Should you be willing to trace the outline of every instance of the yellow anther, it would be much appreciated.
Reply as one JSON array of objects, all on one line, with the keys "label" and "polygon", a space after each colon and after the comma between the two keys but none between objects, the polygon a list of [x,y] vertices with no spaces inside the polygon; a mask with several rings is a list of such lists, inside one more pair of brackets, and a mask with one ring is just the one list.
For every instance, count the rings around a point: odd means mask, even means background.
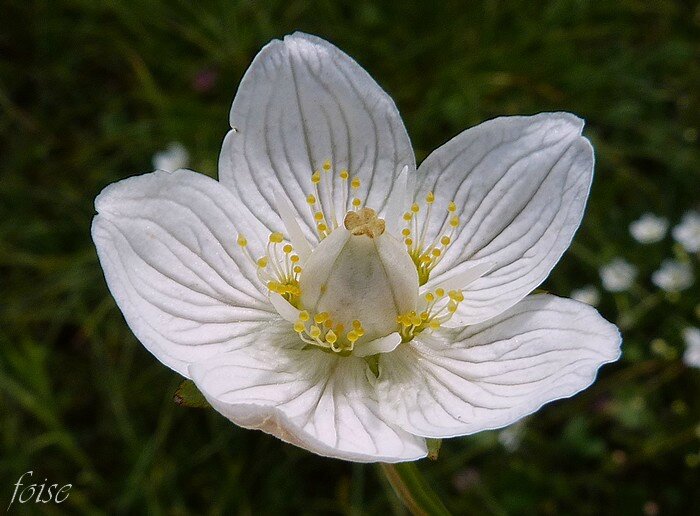
[{"label": "yellow anther", "polygon": [[457,303],[453,302],[450,302],[448,305],[448,311],[451,313],[455,313],[457,310]]},{"label": "yellow anther", "polygon": [[432,255],[436,257],[439,257],[441,254],[441,250],[437,248],[433,248],[431,252]]},{"label": "yellow anther", "polygon": [[455,202],[453,201],[451,201],[448,206],[448,211],[451,212],[455,212],[457,208]]},{"label": "yellow anther", "polygon": [[338,335],[342,335],[344,333],[345,327],[342,323],[338,323],[335,330]]},{"label": "yellow anther", "polygon": [[402,235],[406,237],[407,237],[411,234],[411,230],[408,228],[404,228],[402,231]]},{"label": "yellow anther", "polygon": [[418,213],[420,210],[420,208],[418,204],[417,203],[413,203],[411,207],[411,211],[414,213]]},{"label": "yellow anther", "polygon": [[428,327],[431,329],[435,330],[440,328],[440,322],[437,320],[433,319],[428,323]]},{"label": "yellow anther", "polygon": [[422,255],[420,258],[420,262],[426,264],[432,262],[432,258],[428,255]]},{"label": "yellow anther", "polygon": [[406,238],[404,241],[407,246],[411,246],[413,244],[413,240],[410,238]]},{"label": "yellow anther", "polygon": [[316,198],[313,194],[309,194],[306,200],[309,205],[312,205],[316,203]]},{"label": "yellow anther", "polygon": [[440,241],[443,246],[445,246],[449,245],[451,241],[450,237],[445,235],[445,236],[442,237]]},{"label": "yellow anther", "polygon": [[359,336],[354,330],[352,330],[348,332],[346,338],[347,336],[348,341],[352,344],[358,340]]},{"label": "yellow anther", "polygon": [[321,324],[327,320],[329,319],[329,314],[326,312],[321,312],[319,313],[314,315],[314,322],[317,324]]},{"label": "yellow anther", "polygon": [[405,214],[404,212],[403,219],[406,221],[410,221],[412,218],[412,214],[410,212],[406,212]]},{"label": "yellow anther", "polygon": [[435,299],[434,295],[430,292],[429,292],[425,294],[425,300],[430,303],[434,301]]},{"label": "yellow anther", "polygon": [[454,228],[456,228],[459,224],[459,217],[453,217],[450,221],[450,226]]},{"label": "yellow anther", "polygon": [[283,252],[286,254],[290,254],[293,250],[293,248],[290,244],[286,244],[283,248]]},{"label": "yellow anther", "polygon": [[293,255],[290,257],[290,261],[293,263],[295,263],[299,262],[300,259],[298,255]]},{"label": "yellow anther", "polygon": [[276,232],[274,232],[270,234],[269,239],[270,243],[280,243],[283,241],[283,237],[282,233]]},{"label": "yellow anther", "polygon": [[241,247],[245,247],[247,244],[247,240],[243,235],[239,235],[237,239],[237,244]]},{"label": "yellow anther", "polygon": [[318,184],[320,181],[320,173],[317,171],[316,171],[312,174],[311,179],[313,184]]},{"label": "yellow anther", "polygon": [[352,325],[355,330],[363,328],[362,327],[362,325],[360,321],[358,320],[353,320],[352,323]]},{"label": "yellow anther", "polygon": [[355,207],[359,207],[361,204],[361,200],[358,198],[354,198],[352,201],[352,205]]},{"label": "yellow anther", "polygon": [[425,311],[422,311],[420,315],[421,320],[424,321],[428,319],[429,317],[429,313]]},{"label": "yellow anther", "polygon": [[305,331],[305,327],[303,323],[301,321],[297,321],[294,325],[293,327],[295,332],[298,333],[302,333]]},{"label": "yellow anther", "polygon": [[304,310],[299,313],[299,320],[303,322],[305,322],[309,321],[310,317],[309,313],[308,312]]},{"label": "yellow anther", "polygon": [[355,189],[359,189],[361,185],[361,182],[359,178],[358,177],[354,177],[351,181],[351,188],[357,190]]},{"label": "yellow anther", "polygon": [[312,325],[309,330],[309,335],[313,338],[315,339],[319,337],[321,333],[321,331],[319,327],[315,325]]},{"label": "yellow anther", "polygon": [[332,345],[336,342],[338,338],[334,331],[329,329],[325,336],[325,340]]},{"label": "yellow anther", "polygon": [[258,259],[257,262],[258,267],[263,268],[265,268],[266,267],[268,263],[268,259],[266,257],[262,257]]},{"label": "yellow anther", "polygon": [[319,223],[317,226],[318,231],[322,233],[328,230],[326,223]]},{"label": "yellow anther", "polygon": [[299,274],[302,272],[302,267],[298,266],[294,266],[293,271],[294,273]]},{"label": "yellow anther", "polygon": [[317,221],[322,221],[324,217],[323,213],[321,212],[318,212],[314,213],[314,219]]},{"label": "yellow anther", "polygon": [[349,176],[349,174],[347,170],[346,169],[342,169],[339,175],[342,180],[347,180]]},{"label": "yellow anther", "polygon": [[435,198],[435,197],[433,192],[429,192],[426,196],[426,203],[431,204],[434,202]]},{"label": "yellow anther", "polygon": [[326,160],[323,164],[322,166],[324,171],[328,172],[331,168],[331,162],[328,160]]},{"label": "yellow anther", "polygon": [[437,298],[442,298],[445,294],[445,292],[443,288],[438,288],[435,290],[435,294],[439,297]]},{"label": "yellow anther", "polygon": [[411,324],[415,326],[419,326],[421,324],[422,320],[420,316],[421,315],[413,314],[411,317]]}]

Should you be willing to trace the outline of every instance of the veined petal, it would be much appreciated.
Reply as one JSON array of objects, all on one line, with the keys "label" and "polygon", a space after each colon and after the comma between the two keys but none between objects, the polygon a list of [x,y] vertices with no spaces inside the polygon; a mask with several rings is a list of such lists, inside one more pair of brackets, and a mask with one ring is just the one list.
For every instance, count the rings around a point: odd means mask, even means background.
[{"label": "veined petal", "polygon": [[230,349],[250,338],[268,321],[277,316],[257,278],[254,264],[246,258],[237,242],[238,235],[243,233],[254,256],[262,252],[264,244],[256,236],[265,233],[264,226],[237,204],[228,190],[212,178],[186,170],[170,173],[156,172],[126,179],[106,187],[94,202],[98,215],[93,219],[92,234],[108,286],[132,331],[148,350],[166,365],[186,376],[188,364]]},{"label": "veined petal", "polygon": [[427,452],[424,440],[394,426],[380,414],[375,394],[368,379],[371,373],[363,359],[352,357],[340,357],[314,349],[302,349],[303,343],[290,331],[288,324],[270,325],[267,330],[260,333],[254,343],[190,366],[191,377],[213,407],[230,420],[243,427],[263,430],[285,441],[321,455],[360,462],[396,462],[414,460],[425,456]]},{"label": "veined petal", "polygon": [[[497,118],[465,131],[435,151],[418,167],[416,200],[424,199],[428,192],[434,192],[436,200],[434,208],[439,208],[438,201],[455,201],[459,223],[450,245],[433,271],[425,288],[429,289],[451,276],[482,262],[494,263],[493,269],[466,288],[463,301],[451,322],[460,325],[473,324],[487,320],[517,303],[543,281],[569,245],[581,221],[593,174],[593,150],[587,139],[581,136],[584,121],[568,113],[545,113],[540,115]],[[446,209],[445,216],[429,221],[427,241],[438,236],[448,216]]]},{"label": "veined petal", "polygon": [[507,425],[537,410],[546,402],[571,396],[593,383],[599,366],[619,358],[621,337],[616,327],[606,321],[589,305],[548,295],[534,295],[526,298],[514,307],[490,321],[459,330],[444,330],[433,336],[421,336],[389,354],[380,355],[378,389],[381,410],[385,417],[411,433],[428,437],[447,437],[470,434]]},{"label": "veined petal", "polygon": [[[411,174],[415,173],[415,160],[409,139],[394,102],[356,62],[333,45],[317,37],[296,33],[266,45],[256,57],[242,80],[231,109],[230,122],[233,129],[225,138],[219,165],[220,179],[249,210],[276,231],[285,231],[274,201],[274,191],[278,188],[286,194],[297,213],[308,240],[316,243],[315,223],[306,201],[308,194],[314,194],[311,174],[318,169],[323,177],[318,194],[328,216],[333,216],[341,223],[351,196],[356,196],[382,215],[394,185],[394,181],[405,165]],[[337,175],[347,169],[350,178],[358,177],[362,185],[348,197],[342,193],[347,186]],[[324,164],[331,167],[326,174]]]}]

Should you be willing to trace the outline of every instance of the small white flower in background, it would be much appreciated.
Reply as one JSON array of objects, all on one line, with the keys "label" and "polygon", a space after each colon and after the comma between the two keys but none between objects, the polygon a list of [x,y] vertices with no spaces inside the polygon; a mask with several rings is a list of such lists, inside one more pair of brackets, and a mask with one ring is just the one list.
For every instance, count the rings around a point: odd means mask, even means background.
[{"label": "small white flower in background", "polygon": [[673,228],[672,233],[673,239],[683,246],[685,250],[691,253],[700,252],[700,213],[693,210],[685,213],[682,218],[680,223]]},{"label": "small white flower in background", "polygon": [[653,283],[658,287],[668,292],[677,292],[688,288],[694,283],[694,275],[690,263],[669,259],[663,261],[659,269],[654,272],[651,277]]},{"label": "small white flower in background", "polygon": [[160,151],[155,154],[153,158],[153,166],[155,170],[160,170],[168,172],[173,172],[177,170],[187,168],[189,163],[189,154],[186,148],[181,144],[177,142],[171,142],[165,150]]},{"label": "small white flower in background", "polygon": [[513,453],[519,448],[522,441],[525,429],[525,425],[524,420],[522,420],[502,430],[498,434],[498,441],[503,446],[506,451]]},{"label": "small white flower in background", "polygon": [[683,330],[683,337],[686,345],[686,349],[682,359],[687,366],[700,368],[700,329],[695,327],[688,327]]},{"label": "small white flower in background", "polygon": [[229,117],[233,130],[224,138],[218,181],[187,170],[141,175],[110,185],[97,197],[92,233],[109,287],[134,334],[162,362],[193,381],[215,409],[240,426],[259,429],[321,455],[365,462],[415,460],[428,454],[425,439],[458,436],[509,425],[554,399],[571,396],[592,383],[600,366],[619,358],[620,332],[589,306],[550,295],[527,295],[544,280],[567,247],[580,223],[592,179],[594,150],[582,135],[583,121],[566,112],[498,118],[461,133],[429,156],[417,169],[409,139],[394,102],[355,61],[322,39],[298,33],[267,45],[257,56],[241,82]]},{"label": "small white flower in background", "polygon": [[621,258],[617,258],[600,268],[599,272],[602,282],[603,287],[610,292],[620,292],[628,290],[632,285],[636,277],[638,272],[636,267],[625,260]]},{"label": "small white flower in background", "polygon": [[643,244],[655,243],[661,241],[665,236],[668,229],[669,222],[666,218],[660,217],[650,213],[645,213],[637,220],[631,223],[629,227],[630,232],[634,239]]},{"label": "small white flower in background", "polygon": [[596,306],[600,301],[600,292],[595,286],[591,285],[587,285],[578,289],[573,290],[570,295],[572,299],[592,306]]}]

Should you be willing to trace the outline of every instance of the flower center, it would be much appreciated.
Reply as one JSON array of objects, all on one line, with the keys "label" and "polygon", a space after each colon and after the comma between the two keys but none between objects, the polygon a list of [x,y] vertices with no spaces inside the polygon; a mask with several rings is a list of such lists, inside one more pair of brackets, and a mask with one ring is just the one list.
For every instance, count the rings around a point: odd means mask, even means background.
[{"label": "flower center", "polygon": [[[372,209],[365,207],[358,211],[351,211],[346,214],[343,227],[337,228],[314,249],[307,261],[299,278],[301,293],[300,303],[308,312],[330,319],[331,338],[339,337],[338,326],[343,330],[347,328],[356,331],[347,337],[349,348],[397,331],[396,318],[399,314],[416,309],[418,282],[417,274],[410,258],[399,241],[384,231],[385,224]],[[303,332],[316,331],[305,327]],[[301,313],[299,323],[305,322]]]},{"label": "flower center", "polygon": [[[428,240],[427,235],[433,213],[434,194],[430,191],[425,198],[424,217],[419,203],[413,203],[403,216],[404,226],[401,231],[402,243],[386,231],[385,223],[372,208],[362,207],[363,201],[358,195],[361,183],[358,177],[351,178],[347,170],[343,169],[335,176],[329,160],[311,174],[312,191],[306,198],[320,243],[311,251],[290,209],[281,201],[280,215],[299,252],[277,232],[270,234],[265,255],[255,260],[250,254],[245,237],[239,234],[238,244],[257,268],[258,276],[271,292],[271,300],[281,315],[292,323],[294,330],[305,343],[338,353],[349,354],[358,346],[369,343],[366,351],[374,350],[377,342],[397,332],[405,343],[427,329],[435,330],[451,318],[464,298],[461,290],[446,290],[446,285],[438,285],[418,298],[418,288],[427,282],[432,271],[442,259],[460,222],[454,201],[450,202],[435,238]],[[336,209],[337,202],[345,215],[340,226]],[[476,274],[481,275],[487,270],[482,267]],[[464,279],[474,272],[467,271]]]}]

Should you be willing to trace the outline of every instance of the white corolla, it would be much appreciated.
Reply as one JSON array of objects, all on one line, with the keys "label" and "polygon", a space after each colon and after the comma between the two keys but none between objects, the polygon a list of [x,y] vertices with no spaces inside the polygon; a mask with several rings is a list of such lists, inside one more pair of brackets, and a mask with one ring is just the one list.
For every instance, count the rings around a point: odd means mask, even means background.
[{"label": "white corolla", "polygon": [[529,295],[545,278],[568,246],[581,220],[593,173],[593,149],[581,134],[584,121],[568,113],[554,113],[493,119],[458,135],[428,157],[417,170],[409,139],[394,102],[355,61],[327,42],[301,33],[267,44],[245,74],[234,101],[220,159],[219,182],[188,170],[145,174],[110,185],[97,197],[92,233],[109,288],[135,335],[165,365],[193,380],[215,409],[241,427],[260,429],[317,454],[362,462],[415,460],[426,455],[426,439],[464,435],[511,424],[552,400],[570,396],[593,383],[598,367],[619,357],[620,333],[590,306],[550,295]]}]

